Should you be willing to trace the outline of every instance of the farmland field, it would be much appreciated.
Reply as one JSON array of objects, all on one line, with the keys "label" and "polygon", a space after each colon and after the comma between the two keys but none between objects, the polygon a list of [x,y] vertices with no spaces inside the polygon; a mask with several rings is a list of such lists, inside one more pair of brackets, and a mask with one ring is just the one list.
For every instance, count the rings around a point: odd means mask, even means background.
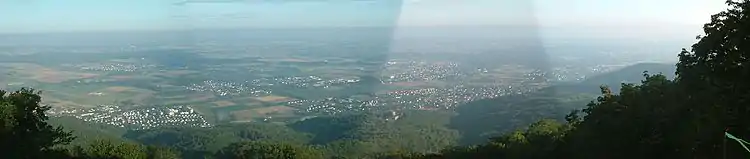
[{"label": "farmland field", "polygon": [[272,106],[268,107],[258,108],[253,109],[249,109],[234,111],[231,112],[232,118],[232,120],[237,121],[249,121],[261,119],[269,117],[269,115],[273,115],[279,117],[287,117],[294,116],[294,108],[289,107],[285,106]]},{"label": "farmland field", "polygon": [[[463,71],[451,54],[429,55],[416,53],[406,56],[395,55],[391,57],[371,54],[350,54],[352,50],[316,50],[316,47],[330,44],[304,46],[301,42],[293,46],[269,47],[262,41],[256,41],[255,48],[237,48],[233,45],[229,46],[208,48],[185,46],[111,46],[99,48],[75,47],[62,54],[54,51],[1,57],[0,62],[0,88],[11,89],[30,87],[43,91],[43,102],[54,107],[87,109],[113,105],[125,109],[147,106],[159,107],[178,106],[188,106],[212,122],[251,121],[262,121],[270,118],[296,120],[303,117],[331,115],[344,112],[377,111],[440,105],[432,101],[476,99],[496,96],[509,87],[494,87],[499,83],[524,80],[525,76],[520,76],[531,69],[514,65],[505,65],[495,68],[488,68],[482,73]],[[475,89],[466,87],[482,87],[486,85],[494,85],[489,89]],[[361,47],[370,48],[366,39]],[[461,102],[451,102],[452,106]]]}]

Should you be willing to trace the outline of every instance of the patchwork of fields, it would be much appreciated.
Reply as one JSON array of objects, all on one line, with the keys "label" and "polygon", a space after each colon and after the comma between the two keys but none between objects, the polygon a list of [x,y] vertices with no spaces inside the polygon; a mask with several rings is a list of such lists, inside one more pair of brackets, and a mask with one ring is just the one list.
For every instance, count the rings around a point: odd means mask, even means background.
[{"label": "patchwork of fields", "polygon": [[[137,67],[144,61],[113,59],[99,63],[85,64],[67,64],[63,66],[47,65],[32,63],[0,63],[0,88],[12,90],[24,87],[31,87],[42,91],[43,103],[64,109],[80,109],[95,108],[101,105],[116,105],[127,106],[150,105],[187,105],[195,108],[197,112],[205,116],[207,120],[214,122],[226,122],[237,121],[242,122],[263,121],[269,118],[288,118],[299,116],[296,112],[297,108],[290,107],[285,104],[301,98],[282,95],[302,88],[287,86],[273,85],[279,81],[249,83],[249,81],[233,80],[226,81],[237,81],[241,83],[230,86],[226,86],[220,83],[200,88],[207,89],[198,91],[186,89],[189,85],[211,80],[224,81],[215,78],[236,79],[248,79],[268,77],[275,77],[288,73],[278,72],[285,70],[300,70],[286,66],[279,68],[266,65],[265,70],[277,70],[273,72],[244,69],[261,65],[242,63],[222,65],[215,65],[210,68],[196,69],[156,67]],[[281,58],[277,59],[263,59],[258,61],[272,65],[278,63],[306,63],[315,61],[299,58]],[[327,69],[317,69],[313,67],[305,67],[305,73],[319,75]],[[347,75],[345,69],[341,69],[329,75],[339,77]],[[222,71],[228,70],[247,71],[239,74],[228,74]],[[248,89],[244,92],[227,90],[229,89]],[[242,85],[249,88],[239,88],[234,85]],[[220,92],[231,92],[235,94],[228,95]],[[261,86],[266,86],[261,89],[253,89]]]}]

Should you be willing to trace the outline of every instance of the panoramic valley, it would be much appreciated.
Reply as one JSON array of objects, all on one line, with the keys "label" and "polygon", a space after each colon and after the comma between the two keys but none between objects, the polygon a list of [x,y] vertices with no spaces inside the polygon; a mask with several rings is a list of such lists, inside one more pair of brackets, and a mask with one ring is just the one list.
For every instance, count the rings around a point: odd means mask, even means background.
[{"label": "panoramic valley", "polygon": [[[175,148],[197,156],[216,151],[234,141],[258,139],[322,145],[333,154],[354,157],[405,148],[415,152],[435,152],[453,145],[469,145],[482,143],[491,137],[511,131],[541,119],[561,119],[570,111],[582,108],[599,94],[598,86],[640,81],[644,70],[673,77],[675,67],[667,61],[632,58],[625,52],[640,51],[639,44],[624,44],[621,54],[609,54],[611,44],[589,45],[586,54],[567,53],[564,49],[546,52],[538,51],[546,45],[521,45],[504,49],[481,44],[503,42],[511,44],[516,42],[501,38],[493,40],[464,38],[460,41],[432,47],[424,47],[442,39],[405,35],[389,39],[387,28],[353,28],[345,32],[340,29],[276,30],[214,30],[200,32],[202,36],[186,41],[174,40],[172,36],[186,34],[171,32],[114,32],[91,37],[73,34],[18,35],[18,39],[34,40],[40,38],[49,40],[29,47],[19,44],[4,47],[4,53],[0,59],[2,89],[9,90],[32,88],[41,91],[41,104],[52,106],[48,112],[53,122],[62,125],[77,134],[92,137],[78,138],[74,143],[83,144],[100,139],[126,140]],[[335,148],[351,142],[373,142],[381,145],[396,140],[402,144],[396,147],[361,150],[367,145],[349,146],[344,149]],[[167,140],[164,135],[199,141],[201,146]],[[445,33],[463,28],[446,28],[429,34]],[[332,37],[310,36],[319,34],[346,37],[345,41]],[[65,39],[75,39],[80,43],[60,45]],[[386,134],[366,135],[361,132],[379,131]],[[440,48],[461,47],[474,49],[450,50]],[[103,36],[111,37],[114,41],[98,40]],[[589,61],[587,57],[598,57],[601,61]],[[581,44],[570,44],[556,47],[574,47]],[[154,42],[145,39],[169,39]]]},{"label": "panoramic valley", "polygon": [[0,0],[0,110],[0,158],[21,159],[348,159],[535,159],[750,158],[749,142],[742,140],[750,136],[750,100],[748,39],[750,0],[736,0],[712,3],[701,1],[591,1],[551,2],[478,0],[474,1],[245,1],[227,0],[147,1],[81,1],[59,2],[41,0],[32,2]]},{"label": "panoramic valley", "polygon": [[[43,91],[43,103],[54,106],[49,113],[55,116],[68,117],[130,129],[147,129],[165,126],[208,127],[222,123],[267,122],[287,123],[316,117],[365,112],[384,112],[398,114],[408,110],[454,110],[458,106],[472,101],[516,94],[528,93],[553,84],[583,82],[587,77],[609,72],[646,61],[602,61],[598,63],[582,63],[574,60],[543,68],[513,58],[532,58],[556,60],[544,52],[527,52],[539,57],[515,57],[519,50],[511,49],[476,53],[468,52],[440,51],[436,49],[408,49],[388,50],[389,46],[376,46],[389,39],[381,39],[376,32],[371,35],[354,35],[368,30],[352,30],[346,42],[304,35],[334,30],[310,30],[288,33],[286,38],[260,38],[245,42],[253,45],[233,45],[232,37],[185,44],[142,45],[126,43],[107,43],[91,46],[9,47],[1,61],[3,88],[10,90],[29,87]],[[262,30],[242,30],[238,34],[267,33]],[[205,35],[226,34],[219,29]],[[479,43],[486,41],[474,40]]]}]

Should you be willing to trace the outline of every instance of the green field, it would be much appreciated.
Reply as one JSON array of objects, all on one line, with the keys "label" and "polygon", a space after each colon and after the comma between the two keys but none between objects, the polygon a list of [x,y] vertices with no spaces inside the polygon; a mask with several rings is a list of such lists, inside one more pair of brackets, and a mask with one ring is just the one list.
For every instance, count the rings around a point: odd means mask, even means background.
[{"label": "green field", "polygon": [[[261,86],[273,94],[244,94],[237,96],[220,96],[210,91],[197,91],[187,90],[185,86],[200,84],[207,80],[242,82],[254,79],[313,75],[328,79],[360,77],[371,73],[362,72],[359,60],[347,58],[317,58],[280,55],[276,57],[253,58],[246,61],[232,60],[234,59],[219,60],[202,57],[190,60],[202,61],[198,63],[188,63],[187,65],[199,67],[184,67],[168,66],[183,64],[177,57],[148,54],[137,54],[148,58],[134,57],[126,57],[130,55],[98,55],[99,60],[83,60],[79,62],[72,59],[66,62],[40,64],[27,62],[11,63],[0,63],[0,84],[0,88],[14,89],[23,86],[42,90],[44,102],[54,106],[90,108],[98,105],[115,104],[123,106],[132,104],[139,105],[190,105],[212,122],[238,120],[262,120],[269,116],[280,118],[291,118],[297,116],[293,109],[285,107],[285,102],[302,99],[320,99],[330,97],[341,97],[359,94],[371,94],[377,85],[333,85],[327,88],[317,87],[300,88],[295,86],[278,84],[271,86]],[[424,86],[394,86],[405,89]],[[158,60],[150,61],[148,56],[157,56]],[[145,67],[133,68],[144,64],[155,67]],[[320,64],[327,59],[332,61],[326,64]]]},{"label": "green field", "polygon": [[56,85],[46,85],[39,88],[39,89],[43,90],[43,95],[56,99],[67,101],[73,103],[79,104],[82,106],[94,106],[102,104],[112,104],[124,101],[129,101],[137,103],[144,102],[154,94],[154,91],[134,87],[116,86],[111,86],[99,84],[83,84],[79,85],[68,86]]}]

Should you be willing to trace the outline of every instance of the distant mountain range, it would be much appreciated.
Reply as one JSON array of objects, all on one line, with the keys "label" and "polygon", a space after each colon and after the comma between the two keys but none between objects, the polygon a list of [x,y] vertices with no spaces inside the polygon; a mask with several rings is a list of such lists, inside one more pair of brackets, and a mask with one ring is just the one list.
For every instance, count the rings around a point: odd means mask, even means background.
[{"label": "distant mountain range", "polygon": [[647,71],[648,74],[662,74],[666,76],[670,79],[674,79],[675,75],[676,68],[675,64],[653,63],[641,63],[633,65],[618,70],[598,75],[588,79],[584,80],[581,84],[614,84],[618,85],[620,83],[637,83],[644,79],[643,78],[644,71]]},{"label": "distant mountain range", "polygon": [[675,79],[676,64],[656,63],[641,63],[629,66],[628,66],[618,70],[594,76],[577,83],[570,83],[557,85],[547,89],[553,89],[557,91],[563,92],[586,93],[599,94],[599,86],[603,85],[608,86],[615,92],[619,91],[620,85],[623,83],[640,83],[640,81],[644,79],[644,71],[651,75],[660,74],[666,75],[668,79]]}]

